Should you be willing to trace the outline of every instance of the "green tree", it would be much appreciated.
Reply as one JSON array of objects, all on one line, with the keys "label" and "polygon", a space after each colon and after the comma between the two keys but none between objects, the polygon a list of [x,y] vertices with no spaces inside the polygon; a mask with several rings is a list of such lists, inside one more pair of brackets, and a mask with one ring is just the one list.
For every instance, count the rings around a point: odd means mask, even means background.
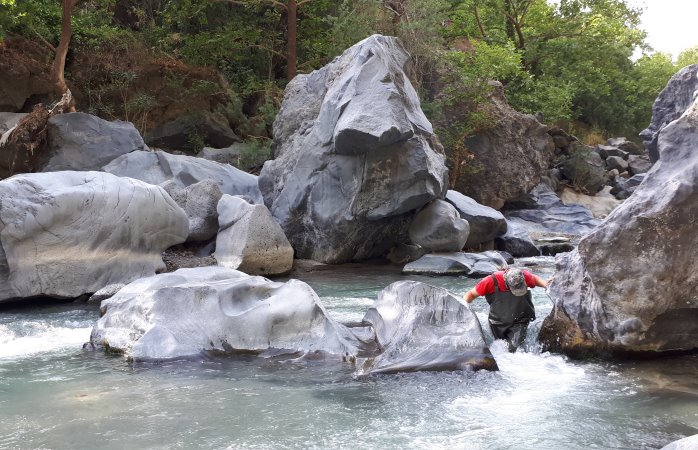
[{"label": "green tree", "polygon": [[698,64],[698,45],[690,48],[686,49],[680,53],[677,59],[676,66],[678,70],[689,65]]}]

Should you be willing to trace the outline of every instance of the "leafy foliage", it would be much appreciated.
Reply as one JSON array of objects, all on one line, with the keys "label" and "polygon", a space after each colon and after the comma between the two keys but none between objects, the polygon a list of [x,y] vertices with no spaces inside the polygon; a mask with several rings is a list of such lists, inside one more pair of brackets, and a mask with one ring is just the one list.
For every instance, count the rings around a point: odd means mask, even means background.
[{"label": "leafy foliage", "polygon": [[[456,159],[468,158],[462,139],[489,124],[483,107],[489,91],[488,79],[502,81],[510,104],[523,112],[541,113],[548,123],[581,123],[599,133],[633,136],[648,123],[652,102],[675,70],[698,61],[698,46],[683,52],[674,63],[668,55],[650,52],[639,24],[640,12],[629,0],[308,0],[299,2],[297,54],[299,72],[308,72],[320,67],[354,43],[374,33],[398,35],[414,59],[411,78],[423,100],[423,105],[446,147]],[[114,53],[114,59],[144,59],[171,58],[191,65],[211,67],[224,76],[228,86],[222,93],[219,83],[171,79],[167,92],[206,97],[225,96],[227,101],[216,108],[243,137],[268,137],[286,82],[287,9],[285,0],[92,0],[79,3],[73,16],[73,46],[84,53]],[[104,64],[97,80],[85,87],[88,98],[86,108],[107,117],[133,119],[140,128],[146,129],[159,99],[151,93],[134,90],[135,82],[126,75],[140,76],[137,70],[117,64]],[[59,39],[61,6],[56,0],[0,0],[0,35],[19,34],[55,46]],[[640,48],[646,52],[636,61],[630,57]]]}]

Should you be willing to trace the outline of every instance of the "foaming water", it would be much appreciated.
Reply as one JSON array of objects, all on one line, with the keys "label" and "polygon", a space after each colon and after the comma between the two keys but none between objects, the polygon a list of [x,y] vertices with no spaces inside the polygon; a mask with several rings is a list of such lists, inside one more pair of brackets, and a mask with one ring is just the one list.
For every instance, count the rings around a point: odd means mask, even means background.
[{"label": "foaming water", "polygon": [[[81,350],[98,315],[97,308],[68,306],[0,314],[0,375],[0,448],[104,449],[121,448],[180,448],[251,449],[304,448],[523,449],[650,449],[698,432],[698,356],[651,362],[618,364],[573,361],[563,356],[540,352],[534,338],[552,305],[543,291],[536,289],[533,296],[538,318],[531,326],[523,350],[511,355],[502,341],[493,341],[487,327],[482,326],[500,371],[421,373],[354,377],[351,365],[315,362],[293,363],[250,357],[204,359],[200,361],[175,361],[159,364],[129,364],[125,359]],[[371,267],[311,274],[306,280],[316,289],[331,316],[342,323],[360,320],[381,289],[397,279],[417,279],[461,295],[477,281],[464,278],[403,277],[393,269]],[[484,325],[487,317],[487,304],[479,299],[471,305]],[[531,270],[542,276],[550,276],[552,268],[544,261]]]},{"label": "foaming water", "polygon": [[23,357],[29,357],[41,353],[70,349],[74,349],[89,341],[91,327],[77,328],[57,327],[34,321],[22,324],[21,330],[12,330],[6,325],[0,325],[0,365],[3,359]]}]

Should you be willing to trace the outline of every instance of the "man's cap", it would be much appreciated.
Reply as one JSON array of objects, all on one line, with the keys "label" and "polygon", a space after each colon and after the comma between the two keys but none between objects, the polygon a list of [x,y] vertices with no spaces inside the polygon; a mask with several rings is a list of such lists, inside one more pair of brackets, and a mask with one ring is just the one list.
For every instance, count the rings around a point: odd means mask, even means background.
[{"label": "man's cap", "polygon": [[510,268],[504,274],[504,279],[511,293],[517,296],[522,296],[526,294],[528,290],[523,273],[520,269]]}]

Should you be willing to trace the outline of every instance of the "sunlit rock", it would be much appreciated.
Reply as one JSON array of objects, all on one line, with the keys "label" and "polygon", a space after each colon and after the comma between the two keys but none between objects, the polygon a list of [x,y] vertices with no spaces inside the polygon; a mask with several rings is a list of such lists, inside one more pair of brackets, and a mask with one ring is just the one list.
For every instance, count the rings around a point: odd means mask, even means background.
[{"label": "sunlit rock", "polygon": [[373,327],[378,345],[383,351],[376,357],[357,358],[357,375],[419,371],[488,370],[497,370],[497,365],[486,344],[479,320],[466,304],[445,290],[414,281],[401,281],[392,284],[384,289],[364,317],[364,321]]},{"label": "sunlit rock", "polygon": [[114,296],[101,303],[102,316],[92,330],[90,341],[95,347],[124,354],[135,360],[159,360],[198,356],[206,353],[219,354],[251,353],[264,355],[313,356],[335,359],[351,359],[360,349],[360,342],[348,329],[328,317],[315,292],[306,284],[297,280],[281,283],[222,267],[183,269],[138,280],[124,287]]},{"label": "sunlit rock", "polygon": [[168,180],[160,185],[185,212],[189,220],[189,233],[186,241],[206,241],[215,237],[218,231],[218,215],[217,206],[220,200],[223,195],[218,185],[214,181],[206,179],[182,188],[175,180]]},{"label": "sunlit rock", "polygon": [[163,189],[133,179],[121,178],[101,172],[56,172],[18,175],[0,182],[0,300],[41,295],[57,297],[75,297],[87,293],[93,293],[110,284],[129,282],[141,277],[151,275],[164,268],[160,253],[170,246],[183,242],[187,234],[187,217]]},{"label": "sunlit rock", "polygon": [[266,203],[275,218],[282,226],[298,257],[329,263],[337,263],[383,256],[396,244],[407,242],[407,231],[415,211],[445,193],[447,171],[442,153],[429,122],[421,110],[419,99],[406,72],[410,57],[397,38],[374,35],[356,44],[326,66],[309,74],[298,75],[287,85],[280,111],[274,123],[274,151],[277,159],[266,162],[258,180]]},{"label": "sunlit rock", "polygon": [[218,204],[219,231],[216,240],[216,250],[214,255],[219,265],[256,275],[271,275],[287,273],[291,270],[293,263],[293,249],[288,241],[281,228],[264,205],[251,205],[241,198],[224,195]]},{"label": "sunlit rock", "polygon": [[603,224],[582,239],[577,250],[558,257],[556,274],[549,293],[555,304],[553,311],[544,321],[539,337],[545,348],[574,355],[597,354],[604,355],[627,354],[657,355],[663,352],[696,350],[698,345],[698,264],[695,256],[698,249],[698,234],[695,229],[698,218],[698,157],[698,101],[680,117],[660,131],[658,141],[659,159],[630,197],[610,214]]}]

